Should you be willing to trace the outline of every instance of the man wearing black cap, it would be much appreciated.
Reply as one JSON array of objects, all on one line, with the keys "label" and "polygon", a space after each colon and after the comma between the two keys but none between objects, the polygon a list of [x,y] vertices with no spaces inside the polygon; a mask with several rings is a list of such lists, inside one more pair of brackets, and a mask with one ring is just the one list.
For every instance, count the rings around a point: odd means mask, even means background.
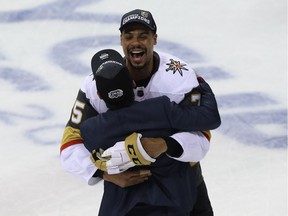
[{"label": "man wearing black cap", "polygon": [[[168,96],[170,100],[179,103],[192,105],[195,101],[195,95],[193,90],[199,85],[194,72],[185,62],[174,56],[158,52],[154,52],[154,47],[157,43],[156,24],[150,12],[137,9],[126,14],[122,18],[120,26],[121,38],[121,44],[125,55],[126,65],[132,78],[136,83],[135,94],[135,100],[140,101],[164,95]],[[90,153],[85,149],[79,128],[80,123],[84,120],[90,117],[107,111],[107,107],[100,101],[96,91],[94,77],[89,75],[86,79],[80,90],[76,101],[72,111],[70,120],[65,129],[62,141],[61,152],[61,161],[64,169],[82,177],[90,184],[95,184],[99,179],[97,176],[101,177],[101,172],[96,171],[95,165],[89,159]],[[186,132],[177,132],[170,136],[159,138],[154,138],[153,142],[162,146],[162,148],[153,148],[153,145],[149,145],[150,139],[140,139],[145,150],[150,156],[169,152],[169,157],[175,161],[183,162],[192,161],[191,158],[201,155],[203,158],[209,148],[209,141],[205,138],[210,135],[198,133],[197,142],[195,142],[195,134]],[[191,187],[197,187],[196,200],[191,201],[191,215],[213,215],[205,184],[201,172],[200,164],[198,163],[191,168],[192,175],[196,178],[196,182],[191,182]],[[148,174],[142,174],[138,172],[128,171],[115,175],[111,175],[104,173],[103,177],[108,184],[117,185],[124,187],[134,185],[147,180]],[[138,206],[141,210],[145,209],[146,204],[142,203]],[[113,159],[113,153],[110,158]],[[171,189],[177,189],[172,186]],[[178,215],[174,213],[169,215]]]}]

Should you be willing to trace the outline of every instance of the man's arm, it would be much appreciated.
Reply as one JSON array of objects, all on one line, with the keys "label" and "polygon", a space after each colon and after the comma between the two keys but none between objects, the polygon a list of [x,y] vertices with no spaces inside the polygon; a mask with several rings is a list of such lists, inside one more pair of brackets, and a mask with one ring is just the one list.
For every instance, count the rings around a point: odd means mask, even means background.
[{"label": "man's arm", "polygon": [[141,138],[141,142],[143,147],[147,153],[149,155],[153,158],[157,158],[160,154],[166,153],[170,157],[176,160],[184,162],[199,162],[204,158],[208,151],[210,147],[210,137],[205,136],[202,132],[180,132],[175,134],[170,137],[156,138]]},{"label": "man's arm", "polygon": [[79,176],[85,180],[89,184],[94,184],[101,179],[99,178],[92,178],[97,169],[90,159],[91,153],[85,148],[79,127],[82,122],[86,119],[98,114],[96,110],[94,110],[89,101],[86,97],[86,94],[80,89],[78,93],[77,98],[72,109],[70,117],[63,134],[62,141],[60,149],[60,159],[63,169],[75,175]]},{"label": "man's arm", "polygon": [[[204,158],[210,147],[211,132],[207,129],[213,129],[219,127],[221,123],[221,120],[216,100],[213,91],[203,78],[198,77],[199,87],[191,91],[182,102],[180,106],[171,105],[176,108],[174,112],[166,112],[172,115],[168,117],[170,119],[172,127],[182,131],[174,134],[170,137],[154,138],[141,137],[141,142],[145,150],[151,157],[155,158],[159,156],[160,154],[165,153],[170,157],[183,162],[198,162]],[[201,97],[200,104],[193,100],[195,94],[195,90],[201,93]],[[197,131],[190,132],[188,131],[189,127],[196,127],[200,130],[206,130],[204,131]],[[183,108],[183,112],[179,112],[179,108]],[[207,126],[207,121],[210,125]],[[201,106],[194,106],[199,105]]]},{"label": "man's arm", "polygon": [[[167,154],[170,157],[183,162],[198,162],[204,158],[208,151],[210,147],[210,142],[211,136],[210,129],[214,129],[220,126],[221,120],[215,96],[212,90],[207,82],[201,77],[197,77],[199,84],[197,88],[188,93],[182,102],[180,103],[182,107],[191,107],[191,109],[197,109],[198,111],[195,117],[197,123],[193,122],[200,126],[205,122],[209,122],[211,128],[204,128],[204,127],[197,132],[191,132],[189,133],[184,130],[169,137],[165,137],[165,142],[168,147]],[[197,96],[197,92],[201,93],[201,97],[200,101],[193,100],[195,93]],[[205,107],[207,109],[201,109],[201,107]],[[187,116],[187,113],[183,114]]]},{"label": "man's arm", "polygon": [[162,132],[165,130],[167,136],[172,134],[166,131],[172,130],[181,131],[197,131],[214,129],[219,126],[221,122],[215,97],[212,91],[207,83],[205,83],[206,90],[200,89],[202,99],[199,106],[193,106],[191,99],[191,95],[187,94],[184,102],[180,105],[170,101],[168,97],[164,96],[150,99],[136,103],[129,107],[100,114],[87,120],[82,123],[80,129],[86,148],[91,152],[95,149],[102,148],[104,150],[114,145],[116,142],[124,140],[126,136],[136,131],[140,133],[143,132],[143,137],[151,137],[164,136]]},{"label": "man's arm", "polygon": [[[105,149],[110,148],[106,151],[112,158],[108,163],[104,163],[104,167],[110,167],[110,162],[112,167],[117,166],[114,162],[126,164],[127,161],[122,157],[123,161],[119,160],[117,155],[121,154],[125,154],[125,142],[121,141],[112,147],[111,144],[116,142],[110,137],[120,137],[124,134],[129,134],[134,131],[143,132],[144,137],[150,129],[155,136],[159,136],[159,129],[176,129],[180,131],[188,131],[186,133],[175,133],[172,137],[154,138],[140,138],[146,152],[152,157],[156,158],[162,153],[166,152],[171,157],[181,161],[197,162],[203,158],[209,149],[210,143],[210,133],[195,132],[187,133],[191,130],[213,129],[219,126],[221,122],[214,94],[207,83],[203,81],[200,85],[199,91],[203,96],[199,107],[192,104],[191,95],[186,94],[187,101],[180,106],[174,103],[169,101],[169,99],[164,97],[147,100],[127,108],[103,114],[88,120],[82,124],[81,129],[85,145],[90,150],[101,148]],[[105,132],[109,131],[108,136],[101,141],[100,137],[103,138]],[[120,167],[122,171],[128,168],[121,165]],[[123,125],[126,123],[125,127],[119,127],[119,125]],[[117,127],[117,130],[110,129]],[[121,122],[119,119],[126,120]],[[129,157],[124,158],[129,159]]]}]

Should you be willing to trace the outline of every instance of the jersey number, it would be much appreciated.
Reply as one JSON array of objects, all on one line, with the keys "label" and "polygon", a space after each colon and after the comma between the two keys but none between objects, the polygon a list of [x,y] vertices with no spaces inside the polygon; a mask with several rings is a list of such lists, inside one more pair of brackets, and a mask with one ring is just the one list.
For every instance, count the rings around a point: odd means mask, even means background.
[{"label": "jersey number", "polygon": [[81,122],[83,114],[82,113],[83,108],[84,110],[85,105],[86,104],[79,101],[76,101],[74,106],[73,108],[73,112],[71,117],[71,121],[76,124],[79,124]]}]

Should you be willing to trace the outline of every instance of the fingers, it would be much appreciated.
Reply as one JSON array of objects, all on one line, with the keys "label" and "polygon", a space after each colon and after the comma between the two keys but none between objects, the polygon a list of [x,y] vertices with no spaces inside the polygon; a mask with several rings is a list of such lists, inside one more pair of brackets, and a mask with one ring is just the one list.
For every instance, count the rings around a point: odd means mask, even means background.
[{"label": "fingers", "polygon": [[127,172],[126,174],[131,177],[128,177],[126,183],[125,181],[124,187],[127,187],[139,184],[144,182],[148,180],[151,175],[151,171],[149,170],[140,170],[136,171],[125,171]]},{"label": "fingers", "polygon": [[127,171],[122,173],[125,174],[131,177],[138,177],[151,176],[151,171],[149,170],[135,170],[131,171]]},{"label": "fingers", "polygon": [[150,170],[139,170],[139,174],[142,175],[146,175],[151,176],[152,175]]},{"label": "fingers", "polygon": [[123,188],[128,187],[142,183],[148,180],[151,175],[151,171],[149,170],[135,170],[133,171],[127,171],[117,174],[110,175],[106,173],[103,176],[104,180],[111,182]]}]

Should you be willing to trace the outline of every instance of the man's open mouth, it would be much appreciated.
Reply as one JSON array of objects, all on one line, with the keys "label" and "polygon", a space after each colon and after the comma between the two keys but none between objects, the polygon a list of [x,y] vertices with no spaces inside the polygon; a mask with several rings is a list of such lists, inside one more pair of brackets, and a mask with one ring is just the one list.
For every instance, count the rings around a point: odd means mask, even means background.
[{"label": "man's open mouth", "polygon": [[132,50],[134,51],[130,51],[130,55],[134,58],[141,58],[144,54],[145,52],[141,50]]}]

